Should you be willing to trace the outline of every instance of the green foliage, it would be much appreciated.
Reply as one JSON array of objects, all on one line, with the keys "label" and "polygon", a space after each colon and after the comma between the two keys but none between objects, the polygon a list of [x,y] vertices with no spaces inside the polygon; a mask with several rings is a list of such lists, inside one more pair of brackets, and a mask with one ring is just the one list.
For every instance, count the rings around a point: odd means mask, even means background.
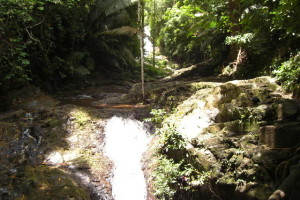
[{"label": "green foliage", "polygon": [[155,194],[156,195],[158,199],[172,199],[172,197],[175,193],[177,188],[171,185],[176,185],[176,178],[181,174],[181,170],[180,169],[181,163],[176,163],[172,160],[169,159],[164,156],[161,156],[157,164],[157,167],[152,176],[153,180],[154,180]]},{"label": "green foliage", "polygon": [[99,71],[103,73],[109,71],[134,71],[135,58],[138,54],[138,43],[136,37],[128,36],[104,36],[99,33],[122,26],[136,24],[136,6],[131,4],[129,0],[48,0],[44,1],[40,0],[0,0],[1,5],[0,10],[0,91],[3,92],[22,86],[28,82],[32,82],[39,86],[49,89],[71,80],[85,77],[95,70]]},{"label": "green foliage", "polygon": [[221,33],[217,31],[216,26],[217,22],[212,19],[214,18],[209,19],[205,12],[201,8],[201,7],[194,4],[190,4],[186,3],[185,5],[179,2],[168,9],[167,9],[162,18],[164,21],[164,26],[161,28],[158,40],[158,42],[162,48],[163,53],[179,63],[196,63],[208,59],[214,55],[218,54],[216,49],[218,46],[214,42],[221,37]]},{"label": "green foliage", "polygon": [[162,58],[156,58],[155,61],[155,66],[153,66],[153,58],[146,57],[144,58],[145,64],[144,62],[145,68],[145,80],[149,81],[158,79],[159,78],[164,77],[171,73],[172,70],[171,70],[173,66],[169,66],[167,60]]},{"label": "green foliage", "polygon": [[255,36],[251,33],[246,33],[242,35],[240,35],[230,36],[226,37],[225,42],[225,44],[229,45],[232,44],[246,44],[251,42],[251,41],[254,37]]},{"label": "green foliage", "polygon": [[8,88],[10,84],[19,85],[17,84],[22,84],[30,79],[27,74],[29,70],[29,65],[28,54],[26,50],[29,44],[27,42],[23,42],[17,21],[18,18],[22,18],[23,22],[21,25],[23,29],[26,28],[26,24],[30,23],[32,20],[31,16],[25,11],[22,9],[32,9],[32,5],[24,0],[19,2],[15,1],[10,2],[2,0],[1,2],[0,15],[0,54],[1,52],[0,61],[0,72],[1,76],[0,81],[0,87]]},{"label": "green foliage", "polygon": [[147,63],[145,67],[145,80],[149,81],[152,80],[157,80],[155,79],[163,77],[167,75],[166,71],[162,68],[158,66],[153,67],[153,65],[148,63]]},{"label": "green foliage", "polygon": [[299,10],[300,8],[300,2],[296,0],[279,0],[274,3],[275,7],[271,10],[270,14],[272,17],[272,22],[271,20],[273,30],[284,30],[285,33],[281,36],[282,39],[286,37],[295,37],[295,36],[299,37],[300,35],[299,31],[300,29],[300,24],[299,20],[297,20],[300,16]]},{"label": "green foliage", "polygon": [[299,52],[294,56],[289,59],[289,60],[282,63],[281,64],[281,65],[275,67],[275,68],[273,71],[274,74],[283,85],[288,91],[294,91],[299,90],[300,86],[300,52]]},{"label": "green foliage", "polygon": [[177,150],[184,149],[186,146],[186,141],[183,137],[177,130],[176,126],[167,122],[163,124],[163,127],[159,130],[158,134],[162,135],[161,136],[161,147],[160,151],[163,152],[168,152],[171,150]]},{"label": "green foliage", "polygon": [[[300,24],[299,19],[300,2],[296,0],[280,0],[276,1],[260,0],[253,0],[249,1],[239,0],[230,1],[226,0],[219,0],[215,1],[209,0],[202,1],[186,0],[181,0],[171,1],[169,0],[157,1],[156,18],[151,9],[153,6],[153,0],[148,0],[148,19],[151,29],[151,34],[154,39],[158,36],[156,41],[160,46],[164,54],[175,61],[181,64],[193,64],[202,61],[212,60],[217,64],[225,66],[231,63],[237,63],[237,66],[243,68],[238,70],[239,75],[245,77],[265,73],[266,69],[270,66],[274,58],[286,59],[295,52],[299,51],[300,37]],[[242,48],[243,53],[243,58],[238,57],[238,50]]]},{"label": "green foliage", "polygon": [[[188,151],[186,150],[187,144],[186,140],[182,136],[177,130],[175,125],[171,125],[166,121],[161,128],[158,133],[160,136],[160,140],[157,146],[157,157],[155,163],[156,167],[152,176],[154,184],[155,190],[155,194],[158,199],[173,200],[175,194],[178,189],[190,190],[194,186],[200,186],[207,182],[211,176],[211,171],[198,171],[194,166],[190,164],[189,155]],[[179,161],[177,159],[173,159],[172,155],[173,153],[175,157],[176,152],[185,152],[186,155]],[[184,185],[177,180],[183,176],[186,178],[187,183]]]},{"label": "green foliage", "polygon": [[[152,176],[153,182],[154,180],[155,194],[158,199],[166,200],[170,200],[174,199],[175,194],[179,188],[186,190],[191,190],[191,187],[195,186],[204,185],[208,181],[211,176],[212,172],[210,171],[204,172],[200,172],[195,169],[192,165],[188,164],[184,164],[184,161],[177,163],[174,160],[162,155],[157,159],[157,166]],[[188,183],[184,186],[178,182],[178,178],[182,177],[182,176],[186,177]]]},{"label": "green foliage", "polygon": [[154,124],[158,127],[161,126],[163,121],[167,118],[167,112],[163,109],[152,109],[150,113],[153,116],[150,118],[146,118],[145,121],[147,122],[151,122],[156,123]]}]

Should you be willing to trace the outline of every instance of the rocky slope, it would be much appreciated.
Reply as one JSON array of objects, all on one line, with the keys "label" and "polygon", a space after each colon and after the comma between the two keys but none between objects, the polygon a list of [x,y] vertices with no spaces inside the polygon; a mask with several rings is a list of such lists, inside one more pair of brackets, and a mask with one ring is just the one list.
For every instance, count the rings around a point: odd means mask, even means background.
[{"label": "rocky slope", "polygon": [[[298,147],[300,140],[300,104],[283,93],[274,80],[268,77],[260,77],[256,79],[224,82],[213,81],[173,82],[148,86],[147,94],[163,106],[169,108],[171,104],[175,111],[165,119],[159,132],[154,150],[155,154],[148,157],[148,168],[154,170],[148,177],[149,184],[156,188],[152,191],[162,199],[211,199],[234,200],[253,199],[262,200],[267,199],[276,188],[282,189],[290,199],[296,200],[298,196],[299,159],[300,159]],[[162,169],[156,165],[166,164],[165,157],[169,163],[165,168],[172,168],[173,172]],[[185,169],[190,169],[195,172],[189,172]],[[158,173],[165,173],[164,177]],[[162,189],[158,193],[157,188]]]}]

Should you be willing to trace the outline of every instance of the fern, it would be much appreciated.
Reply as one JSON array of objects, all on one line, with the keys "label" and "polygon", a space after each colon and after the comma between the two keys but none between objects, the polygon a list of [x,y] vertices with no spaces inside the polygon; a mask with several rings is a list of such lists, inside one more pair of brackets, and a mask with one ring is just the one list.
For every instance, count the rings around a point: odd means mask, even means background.
[{"label": "fern", "polygon": [[118,35],[126,35],[131,36],[136,35],[138,34],[139,36],[142,32],[137,28],[128,26],[125,26],[111,30],[103,32],[101,34]]},{"label": "fern", "polygon": [[103,7],[104,11],[106,15],[109,15],[119,11],[120,10],[125,8],[129,6],[130,4],[131,6],[131,0],[106,0],[105,2],[104,0]]},{"label": "fern", "polygon": [[132,36],[137,35],[141,36],[141,34],[144,38],[148,38],[149,40],[153,39],[148,35],[146,34],[138,28],[133,27],[129,26],[121,26],[123,27],[112,29],[114,30],[111,30],[99,33],[99,35],[103,34],[104,35],[121,35]]},{"label": "fern", "polygon": [[72,68],[74,67],[71,68],[72,72],[71,70],[72,75],[77,77],[82,78],[86,76],[91,74],[89,70],[83,66],[75,66],[77,67]]},{"label": "fern", "polygon": [[95,4],[95,6],[93,10],[92,11],[90,18],[90,25],[94,24],[94,22],[98,20],[101,16],[105,15],[107,16],[117,12],[131,5],[131,0],[98,0]]}]

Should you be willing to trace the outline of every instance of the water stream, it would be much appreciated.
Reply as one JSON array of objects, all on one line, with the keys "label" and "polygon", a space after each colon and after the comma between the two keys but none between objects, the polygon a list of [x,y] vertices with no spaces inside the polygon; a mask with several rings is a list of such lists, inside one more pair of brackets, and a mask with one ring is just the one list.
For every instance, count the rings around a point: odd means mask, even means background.
[{"label": "water stream", "polygon": [[142,169],[142,164],[141,162],[142,156],[146,149],[148,143],[150,139],[147,130],[141,121],[130,118],[117,117],[115,116],[108,120],[105,130],[105,135],[106,139],[105,144],[105,154],[112,160],[114,164],[113,175],[111,183],[113,196],[115,200],[146,200],[147,192],[146,183]]},{"label": "water stream", "polygon": [[[144,47],[145,51],[145,55],[148,56],[150,56],[153,50],[153,45],[150,39],[148,38],[150,37],[145,37],[144,41],[145,43]],[[151,35],[150,31],[150,27],[149,26],[145,26],[147,27],[144,27],[144,31],[147,36],[150,36]]]}]

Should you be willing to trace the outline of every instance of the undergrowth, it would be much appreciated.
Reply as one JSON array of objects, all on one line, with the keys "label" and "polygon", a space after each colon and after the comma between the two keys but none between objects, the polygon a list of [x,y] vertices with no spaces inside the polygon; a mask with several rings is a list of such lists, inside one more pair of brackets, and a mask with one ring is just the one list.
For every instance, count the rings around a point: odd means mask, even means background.
[{"label": "undergrowth", "polygon": [[291,92],[299,91],[300,87],[300,52],[299,52],[294,56],[292,57],[288,60],[282,63],[278,66],[274,67],[273,73],[278,79],[282,84],[284,88]]},{"label": "undergrowth", "polygon": [[[211,176],[212,171],[201,171],[197,170],[194,166],[190,164],[190,156],[187,150],[188,141],[177,131],[177,126],[167,121],[167,112],[162,109],[155,109],[151,111],[153,117],[146,120],[154,122],[161,127],[156,131],[156,135],[159,137],[159,141],[157,142],[156,147],[154,158],[156,158],[152,160],[152,165],[154,165],[154,171],[151,176],[154,188],[154,193],[157,199],[170,200],[174,199],[176,193],[180,190],[191,191],[194,186],[201,186],[205,184]],[[181,155],[180,159],[175,159],[179,154]]]}]

